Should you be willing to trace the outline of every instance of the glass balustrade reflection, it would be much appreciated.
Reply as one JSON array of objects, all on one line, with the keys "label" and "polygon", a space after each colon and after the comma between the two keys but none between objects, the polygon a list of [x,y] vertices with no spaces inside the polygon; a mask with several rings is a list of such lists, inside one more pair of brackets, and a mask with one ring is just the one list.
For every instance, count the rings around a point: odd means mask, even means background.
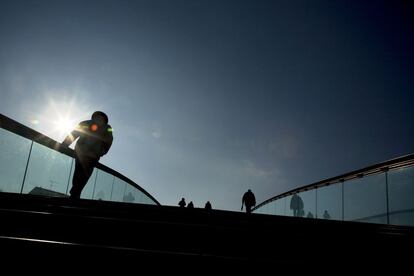
[{"label": "glass balustrade reflection", "polygon": [[[98,169],[96,168],[94,168],[93,172],[87,183],[82,191],[81,196],[82,199],[93,199],[97,176]],[[72,179],[71,182],[72,184]]]},{"label": "glass balustrade reflection", "polygon": [[344,182],[344,220],[377,223],[387,223],[386,192],[386,177],[384,173],[372,175],[363,177]]},{"label": "glass balustrade reflection", "polygon": [[124,197],[127,185],[128,185],[127,182],[124,181],[116,177],[115,177],[114,181],[114,185],[113,187],[111,200],[114,201],[120,202],[124,202]]},{"label": "glass balustrade reflection", "polygon": [[[62,153],[57,149],[50,148],[2,128],[0,128],[0,149],[2,153],[0,156],[0,192],[22,193],[49,196],[65,197],[69,196],[72,183],[75,166],[75,162],[72,157]],[[128,183],[101,169],[95,168],[82,192],[81,199],[109,200],[122,202],[139,203],[157,205],[155,201],[140,190]],[[54,140],[49,140],[52,144]],[[47,140],[47,137],[42,137]]]},{"label": "glass balustrade reflection", "polygon": [[388,174],[388,180],[389,202],[389,216],[390,224],[401,225],[410,225],[414,226],[414,167],[410,167],[389,171]]},{"label": "glass balustrade reflection", "polygon": [[34,142],[33,145],[27,169],[26,178],[23,185],[23,193],[34,194],[49,196],[60,196],[65,197],[72,166],[72,158],[52,149]]},{"label": "glass balustrade reflection", "polygon": [[322,219],[341,220],[373,223],[414,226],[414,202],[411,197],[414,193],[414,166],[410,165],[402,168],[393,169],[375,174],[357,178],[312,189],[311,190],[283,197],[269,202],[256,209],[254,213],[282,215],[283,216],[293,216]]},{"label": "glass balustrade reflection", "polygon": [[322,187],[317,189],[317,218],[324,219],[342,220],[342,183],[330,184],[332,185]]},{"label": "glass balustrade reflection", "polygon": [[303,192],[302,192],[297,195],[299,198],[300,207],[303,207],[298,210],[298,215],[299,217],[312,218],[316,218],[316,189],[315,189],[307,191]]},{"label": "glass balustrade reflection", "polygon": [[276,213],[277,215],[286,216],[284,215],[289,216],[289,215],[286,209],[286,201],[289,201],[290,197],[290,196],[282,198],[276,200]]},{"label": "glass balustrade reflection", "polygon": [[97,171],[96,182],[93,194],[93,198],[91,199],[100,200],[110,200],[112,189],[112,188],[114,181],[114,176],[99,169]]},{"label": "glass balustrade reflection", "polygon": [[142,203],[142,193],[138,190],[131,186],[127,186],[126,189],[126,191],[124,197],[124,202],[133,203]]},{"label": "glass balustrade reflection", "polygon": [[145,204],[152,205],[156,205],[156,203],[149,197],[145,194],[141,192],[142,194],[142,203]]},{"label": "glass balustrade reflection", "polygon": [[294,210],[296,205],[292,204],[292,197],[291,195],[289,196],[284,197],[286,198],[285,209],[285,215],[289,217],[293,217],[295,213]]},{"label": "glass balustrade reflection", "polygon": [[266,209],[266,214],[274,215],[273,214],[274,209],[276,209],[276,202],[274,201],[271,202],[266,205],[268,205]]},{"label": "glass balustrade reflection", "polygon": [[0,157],[0,173],[1,177],[0,186],[0,192],[20,193],[31,146],[32,141],[0,128],[0,148],[1,152]]}]

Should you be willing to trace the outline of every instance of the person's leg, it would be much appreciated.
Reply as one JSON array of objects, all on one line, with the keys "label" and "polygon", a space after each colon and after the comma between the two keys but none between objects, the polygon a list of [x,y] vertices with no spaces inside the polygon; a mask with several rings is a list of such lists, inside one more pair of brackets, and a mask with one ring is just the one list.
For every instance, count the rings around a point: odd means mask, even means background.
[{"label": "person's leg", "polygon": [[247,213],[251,213],[251,206],[250,205],[246,205],[246,211]]},{"label": "person's leg", "polygon": [[70,197],[73,198],[80,198],[81,193],[86,184],[87,184],[88,180],[92,174],[94,168],[98,161],[94,159],[86,158],[83,157],[79,158],[80,157],[76,158],[75,169],[73,179],[73,185],[71,190],[70,191]]},{"label": "person's leg", "polygon": [[81,162],[79,158],[75,158],[75,168],[72,183],[72,187],[70,191],[70,197],[73,198],[80,198],[81,189],[80,186],[82,182],[85,177],[84,174],[84,170]]}]

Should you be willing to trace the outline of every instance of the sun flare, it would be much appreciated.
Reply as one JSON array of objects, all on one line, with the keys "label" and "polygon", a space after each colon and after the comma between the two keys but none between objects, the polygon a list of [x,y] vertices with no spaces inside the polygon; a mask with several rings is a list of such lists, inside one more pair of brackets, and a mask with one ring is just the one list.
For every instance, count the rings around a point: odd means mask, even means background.
[{"label": "sun flare", "polygon": [[75,97],[71,98],[64,98],[61,100],[57,101],[52,98],[47,99],[48,104],[44,108],[42,112],[31,118],[30,122],[38,131],[58,141],[61,141],[74,130],[79,122],[84,120],[90,118],[91,114],[90,109],[87,104],[77,101]]},{"label": "sun flare", "polygon": [[74,128],[76,125],[75,121],[74,120],[67,117],[60,117],[55,121],[53,122],[55,129],[59,134],[59,136],[65,136],[69,134]]}]

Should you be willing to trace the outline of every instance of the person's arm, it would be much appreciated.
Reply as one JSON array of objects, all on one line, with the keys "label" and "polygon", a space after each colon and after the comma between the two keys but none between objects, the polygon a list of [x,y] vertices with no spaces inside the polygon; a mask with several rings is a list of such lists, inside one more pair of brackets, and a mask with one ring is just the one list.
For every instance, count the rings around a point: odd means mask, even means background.
[{"label": "person's arm", "polygon": [[103,143],[103,153],[102,151],[101,156],[105,155],[109,150],[112,144],[113,140],[112,128],[109,125],[107,128],[107,134],[106,132],[105,137]]},{"label": "person's arm", "polygon": [[242,201],[241,210],[243,210],[244,200],[245,202],[245,198],[243,195]]}]

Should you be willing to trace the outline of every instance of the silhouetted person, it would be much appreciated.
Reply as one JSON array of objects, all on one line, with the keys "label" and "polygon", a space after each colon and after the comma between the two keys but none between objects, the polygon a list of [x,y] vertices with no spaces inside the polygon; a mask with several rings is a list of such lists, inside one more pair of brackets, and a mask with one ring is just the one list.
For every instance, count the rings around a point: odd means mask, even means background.
[{"label": "silhouetted person", "polygon": [[291,210],[292,208],[294,217],[300,217],[304,216],[304,212],[303,210],[304,206],[301,197],[296,194],[294,194],[291,199],[290,206],[290,208]]},{"label": "silhouetted person", "polygon": [[310,212],[308,212],[307,217],[308,218],[314,218],[313,214]]},{"label": "silhouetted person", "polygon": [[191,201],[190,201],[187,206],[187,208],[194,208],[193,202]]},{"label": "silhouetted person", "polygon": [[205,205],[205,209],[207,210],[211,210],[212,208],[212,206],[210,202],[208,200]]},{"label": "silhouetted person", "polygon": [[75,160],[75,168],[73,178],[72,187],[70,191],[70,198],[80,198],[81,193],[92,173],[94,168],[99,161],[100,158],[108,152],[112,144],[113,138],[111,126],[108,123],[108,118],[106,114],[100,111],[97,111],[92,114],[91,120],[84,121],[80,122],[76,128],[66,137],[62,143],[62,145],[67,147],[71,144],[78,138],[75,148],[76,157]]},{"label": "silhouetted person", "polygon": [[180,202],[177,204],[182,208],[184,208],[186,205],[185,199],[183,197]]},{"label": "silhouetted person", "polygon": [[325,210],[323,216],[324,219],[330,219],[331,218],[327,210]]},{"label": "silhouetted person", "polygon": [[254,195],[252,191],[250,189],[243,195],[242,202],[241,210],[243,210],[243,205],[247,206],[246,207],[246,213],[251,213],[251,208],[256,205],[256,200]]}]

